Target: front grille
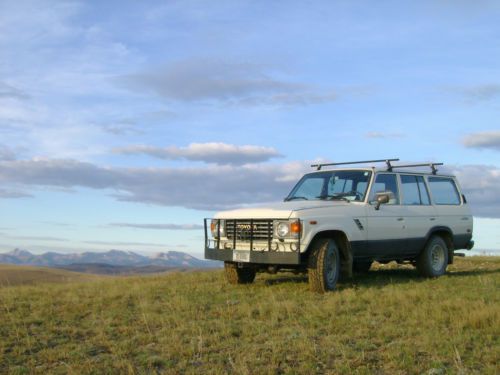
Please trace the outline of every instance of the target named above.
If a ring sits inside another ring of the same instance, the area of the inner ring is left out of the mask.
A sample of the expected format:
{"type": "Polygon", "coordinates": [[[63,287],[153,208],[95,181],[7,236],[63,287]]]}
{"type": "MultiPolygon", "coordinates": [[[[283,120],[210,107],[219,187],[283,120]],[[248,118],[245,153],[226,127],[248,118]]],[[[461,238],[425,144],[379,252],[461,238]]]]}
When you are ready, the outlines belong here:
{"type": "Polygon", "coordinates": [[[254,241],[268,241],[273,235],[273,220],[225,220],[226,230],[226,234],[228,239],[233,239],[236,237],[237,240],[248,241],[251,239],[254,241]]]}

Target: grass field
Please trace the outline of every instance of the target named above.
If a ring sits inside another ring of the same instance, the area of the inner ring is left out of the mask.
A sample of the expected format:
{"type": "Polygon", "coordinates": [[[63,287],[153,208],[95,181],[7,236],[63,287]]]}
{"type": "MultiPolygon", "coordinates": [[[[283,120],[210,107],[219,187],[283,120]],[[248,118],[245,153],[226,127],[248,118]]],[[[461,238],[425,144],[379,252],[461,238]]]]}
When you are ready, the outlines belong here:
{"type": "Polygon", "coordinates": [[[498,285],[500,278],[500,258],[471,257],[457,260],[445,277],[431,280],[418,278],[414,270],[396,266],[380,267],[339,286],[339,291],[322,295],[310,293],[304,277],[288,275],[259,275],[254,285],[230,286],[225,283],[222,271],[179,273],[155,276],[114,278],[92,282],[30,286],[15,286],[0,288],[0,373],[79,374],[88,373],[245,374],[373,374],[498,374],[500,353],[500,295],[498,285]]]}

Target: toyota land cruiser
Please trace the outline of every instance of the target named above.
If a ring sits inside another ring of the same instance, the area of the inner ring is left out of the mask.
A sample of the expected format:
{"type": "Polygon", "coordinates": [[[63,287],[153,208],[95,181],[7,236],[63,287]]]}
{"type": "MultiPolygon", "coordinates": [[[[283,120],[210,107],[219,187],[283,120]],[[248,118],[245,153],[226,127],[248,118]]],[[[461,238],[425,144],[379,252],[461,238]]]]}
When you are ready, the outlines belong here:
{"type": "Polygon", "coordinates": [[[288,271],[307,272],[310,286],[313,291],[323,292],[335,289],[340,274],[350,278],[354,272],[367,272],[374,260],[383,263],[394,261],[414,264],[421,275],[427,277],[436,277],[444,274],[448,264],[452,264],[455,250],[472,248],[473,219],[465,197],[462,193],[455,177],[437,173],[438,163],[403,165],[391,164],[399,159],[380,160],[312,165],[317,170],[303,176],[283,202],[265,207],[240,209],[220,212],[212,219],[205,219],[205,258],[223,261],[227,280],[231,283],[252,283],[257,271],[288,271]],[[323,169],[327,167],[351,164],[381,163],[386,163],[384,168],[373,167],[341,169],[323,169]],[[423,166],[431,167],[429,173],[406,169],[423,166]]]}

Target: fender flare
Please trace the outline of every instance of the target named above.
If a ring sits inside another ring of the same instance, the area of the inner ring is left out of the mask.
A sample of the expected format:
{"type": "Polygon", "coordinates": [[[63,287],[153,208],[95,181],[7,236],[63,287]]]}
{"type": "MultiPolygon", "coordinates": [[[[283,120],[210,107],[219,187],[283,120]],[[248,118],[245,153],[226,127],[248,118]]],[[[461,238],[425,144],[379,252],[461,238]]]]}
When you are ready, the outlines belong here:
{"type": "Polygon", "coordinates": [[[309,243],[307,250],[303,254],[306,260],[309,255],[309,250],[310,246],[314,243],[317,238],[326,237],[334,239],[339,247],[340,254],[341,258],[341,274],[345,277],[349,278],[352,277],[353,257],[352,246],[351,248],[350,239],[347,232],[341,229],[329,229],[316,232],[309,243]]]}
{"type": "Polygon", "coordinates": [[[444,240],[448,248],[448,264],[453,264],[454,258],[454,236],[453,232],[449,227],[445,226],[435,226],[430,229],[426,236],[425,243],[427,244],[432,235],[436,233],[443,233],[443,232],[447,234],[447,236],[443,236],[443,241],[444,240]]]}
{"type": "Polygon", "coordinates": [[[433,234],[434,234],[438,232],[446,232],[453,240],[453,232],[449,227],[445,226],[433,226],[428,232],[425,238],[425,242],[427,243],[427,242],[433,234]]]}

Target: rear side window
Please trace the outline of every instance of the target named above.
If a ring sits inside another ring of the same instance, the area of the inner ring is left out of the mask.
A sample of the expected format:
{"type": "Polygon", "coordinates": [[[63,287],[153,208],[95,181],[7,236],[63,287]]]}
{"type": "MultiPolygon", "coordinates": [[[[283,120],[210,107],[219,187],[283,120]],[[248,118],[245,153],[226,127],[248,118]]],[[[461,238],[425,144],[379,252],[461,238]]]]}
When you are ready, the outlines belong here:
{"type": "Polygon", "coordinates": [[[401,186],[403,197],[403,205],[429,205],[430,203],[429,196],[422,176],[408,175],[400,175],[401,179],[401,186]]]}
{"type": "Polygon", "coordinates": [[[431,193],[435,204],[440,205],[458,205],[461,203],[459,194],[456,186],[454,180],[449,178],[433,177],[429,177],[428,180],[431,193]]]}

